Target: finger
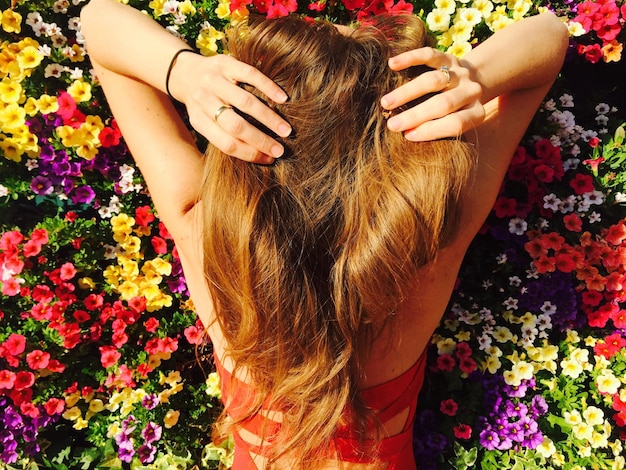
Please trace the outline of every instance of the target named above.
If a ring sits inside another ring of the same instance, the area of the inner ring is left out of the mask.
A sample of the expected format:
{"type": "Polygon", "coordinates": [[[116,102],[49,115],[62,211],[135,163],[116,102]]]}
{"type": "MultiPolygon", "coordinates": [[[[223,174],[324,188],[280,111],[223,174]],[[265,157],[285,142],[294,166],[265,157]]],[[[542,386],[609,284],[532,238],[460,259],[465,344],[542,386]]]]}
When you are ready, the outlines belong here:
{"type": "Polygon", "coordinates": [[[426,122],[420,126],[405,133],[407,140],[418,142],[419,141],[427,141],[445,138],[458,137],[469,130],[478,126],[482,121],[484,117],[484,112],[474,106],[473,108],[464,109],[452,114],[450,114],[439,119],[433,120],[426,122]]]}
{"type": "Polygon", "coordinates": [[[455,73],[451,70],[446,74],[439,70],[433,70],[422,74],[409,82],[399,87],[381,98],[381,105],[386,109],[392,110],[426,94],[440,91],[455,83],[455,73]],[[450,78],[450,82],[448,82],[448,73],[450,78]]]}
{"type": "Polygon", "coordinates": [[[278,104],[286,101],[287,95],[270,79],[255,68],[249,65],[230,58],[227,62],[228,66],[223,71],[224,75],[232,80],[226,81],[226,85],[221,94],[225,102],[229,102],[238,109],[253,117],[262,124],[282,137],[287,137],[291,132],[291,127],[286,121],[252,94],[238,86],[237,82],[242,82],[254,87],[278,104]]]}
{"type": "Polygon", "coordinates": [[[392,70],[402,70],[411,66],[422,65],[426,65],[430,67],[435,68],[448,63],[449,59],[448,55],[445,53],[429,47],[423,47],[418,49],[414,49],[400,54],[389,59],[389,65],[392,70]]]}
{"type": "Polygon", "coordinates": [[[215,121],[215,115],[210,116],[206,113],[190,113],[189,117],[192,127],[211,142],[217,148],[228,155],[244,160],[257,163],[272,163],[275,155],[281,155],[284,151],[282,145],[264,134],[240,116],[232,109],[228,107],[224,108],[220,106],[215,109],[223,109],[215,121]],[[246,141],[240,138],[241,135],[250,140],[246,141]]]}
{"type": "Polygon", "coordinates": [[[403,131],[417,127],[426,122],[435,119],[441,118],[448,114],[452,113],[468,105],[466,101],[467,95],[457,89],[451,89],[444,93],[435,95],[422,103],[389,118],[387,122],[388,128],[393,131],[403,131]]]}
{"type": "MultiPolygon", "coordinates": [[[[278,158],[282,156],[284,152],[284,147],[279,142],[268,136],[237,113],[232,109],[228,109],[219,115],[216,124],[225,132],[234,139],[243,143],[257,152],[267,157],[278,158]]],[[[252,157],[255,161],[258,159],[267,160],[257,154],[252,157]]]]}

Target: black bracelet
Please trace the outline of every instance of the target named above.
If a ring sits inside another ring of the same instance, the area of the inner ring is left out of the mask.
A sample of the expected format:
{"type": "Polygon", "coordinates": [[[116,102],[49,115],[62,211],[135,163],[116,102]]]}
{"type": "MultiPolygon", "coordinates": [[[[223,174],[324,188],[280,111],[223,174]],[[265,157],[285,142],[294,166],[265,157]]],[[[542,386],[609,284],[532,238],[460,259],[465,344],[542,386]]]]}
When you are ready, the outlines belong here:
{"type": "Polygon", "coordinates": [[[174,101],[178,101],[172,95],[169,88],[169,82],[172,70],[179,55],[185,52],[195,53],[194,49],[185,48],[176,52],[170,62],[166,75],[165,84],[165,88],[168,96],[174,101]]]}

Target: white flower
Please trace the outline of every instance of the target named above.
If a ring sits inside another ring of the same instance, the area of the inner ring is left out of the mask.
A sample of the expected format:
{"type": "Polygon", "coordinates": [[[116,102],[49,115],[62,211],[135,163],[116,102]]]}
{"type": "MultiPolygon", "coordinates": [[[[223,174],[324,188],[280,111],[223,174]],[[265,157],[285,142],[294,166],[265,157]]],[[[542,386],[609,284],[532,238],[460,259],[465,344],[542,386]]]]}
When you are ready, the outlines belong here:
{"type": "Polygon", "coordinates": [[[509,232],[516,235],[523,235],[526,231],[528,227],[527,222],[523,219],[518,217],[514,217],[509,222],[509,232]]]}
{"type": "Polygon", "coordinates": [[[594,223],[601,222],[601,215],[598,213],[594,211],[590,214],[589,213],[588,219],[589,223],[594,223]]]}
{"type": "Polygon", "coordinates": [[[553,211],[557,211],[561,202],[561,200],[553,193],[544,196],[543,199],[544,203],[543,207],[544,209],[548,209],[553,211]]]}
{"type": "Polygon", "coordinates": [[[39,167],[37,160],[33,159],[28,159],[26,164],[26,168],[30,171],[31,171],[39,167]]]}
{"type": "Polygon", "coordinates": [[[502,303],[508,309],[517,310],[518,308],[518,299],[515,299],[511,297],[510,297],[502,303]]]}
{"type": "Polygon", "coordinates": [[[559,99],[563,107],[574,107],[574,105],[573,96],[569,94],[563,94],[559,99]]]}
{"type": "Polygon", "coordinates": [[[27,15],[26,24],[34,29],[35,29],[36,25],[38,27],[42,22],[43,24],[43,19],[40,13],[38,12],[32,12],[27,15]]]}
{"type": "Polygon", "coordinates": [[[555,313],[557,309],[556,305],[553,304],[549,301],[545,301],[539,309],[547,315],[551,315],[555,313]]]}
{"type": "Polygon", "coordinates": [[[603,204],[605,200],[605,196],[604,195],[601,191],[595,190],[594,191],[585,193],[582,195],[582,199],[587,203],[591,205],[601,205],[603,204]]]}
{"type": "Polygon", "coordinates": [[[598,114],[608,114],[610,111],[611,113],[611,108],[608,104],[604,103],[598,103],[600,104],[596,105],[595,110],[598,114]]]}
{"type": "Polygon", "coordinates": [[[591,138],[596,137],[597,137],[598,133],[592,130],[584,130],[581,134],[581,138],[586,142],[588,142],[591,138]]]}
{"type": "Polygon", "coordinates": [[[80,17],[72,17],[68,22],[68,29],[75,31],[79,31],[81,27],[80,17]]]}
{"type": "Polygon", "coordinates": [[[9,193],[9,192],[8,188],[1,184],[0,185],[0,197],[4,197],[8,195],[9,193]]]}
{"type": "Polygon", "coordinates": [[[509,277],[509,283],[511,286],[518,287],[521,285],[521,279],[517,276],[513,276],[509,277]]]}
{"type": "MultiPolygon", "coordinates": [[[[563,167],[565,171],[573,170],[577,169],[580,163],[580,159],[576,158],[567,158],[563,163],[563,167]]],[[[579,147],[578,150],[580,150],[579,147]]]]}
{"type": "Polygon", "coordinates": [[[596,123],[600,126],[605,126],[607,125],[609,120],[607,116],[602,114],[595,117],[595,119],[596,123]]]}
{"type": "Polygon", "coordinates": [[[426,18],[426,22],[430,30],[434,32],[437,31],[445,31],[449,29],[450,19],[450,15],[446,10],[436,8],[429,13],[426,18]]]}
{"type": "Polygon", "coordinates": [[[559,211],[562,213],[566,213],[573,212],[575,208],[576,202],[576,196],[572,195],[571,195],[566,198],[567,199],[562,200],[559,206],[559,211]]]}

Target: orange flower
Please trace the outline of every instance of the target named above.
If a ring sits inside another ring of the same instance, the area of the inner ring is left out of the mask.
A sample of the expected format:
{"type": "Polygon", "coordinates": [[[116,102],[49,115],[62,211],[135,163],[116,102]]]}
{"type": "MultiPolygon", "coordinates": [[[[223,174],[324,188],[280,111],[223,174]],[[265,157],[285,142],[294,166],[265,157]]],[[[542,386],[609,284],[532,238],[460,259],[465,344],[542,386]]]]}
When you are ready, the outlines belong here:
{"type": "Polygon", "coordinates": [[[619,62],[621,58],[621,54],[623,49],[623,45],[616,40],[611,41],[607,42],[603,45],[602,49],[603,57],[604,62],[608,63],[609,62],[619,62]]]}

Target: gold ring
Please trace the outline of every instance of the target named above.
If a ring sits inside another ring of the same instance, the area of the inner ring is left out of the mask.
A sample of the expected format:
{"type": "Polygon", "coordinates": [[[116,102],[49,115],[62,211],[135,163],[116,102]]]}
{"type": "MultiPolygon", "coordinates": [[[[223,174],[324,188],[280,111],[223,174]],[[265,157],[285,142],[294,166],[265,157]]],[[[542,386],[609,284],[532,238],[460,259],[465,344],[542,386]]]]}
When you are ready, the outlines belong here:
{"type": "Polygon", "coordinates": [[[225,110],[229,109],[232,109],[232,106],[228,105],[221,105],[216,111],[214,115],[214,119],[216,122],[218,118],[225,110]]]}
{"type": "Polygon", "coordinates": [[[444,73],[446,77],[447,82],[446,86],[450,84],[451,78],[450,74],[449,67],[444,65],[444,66],[439,67],[438,70],[444,73]]]}

